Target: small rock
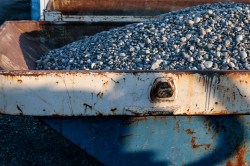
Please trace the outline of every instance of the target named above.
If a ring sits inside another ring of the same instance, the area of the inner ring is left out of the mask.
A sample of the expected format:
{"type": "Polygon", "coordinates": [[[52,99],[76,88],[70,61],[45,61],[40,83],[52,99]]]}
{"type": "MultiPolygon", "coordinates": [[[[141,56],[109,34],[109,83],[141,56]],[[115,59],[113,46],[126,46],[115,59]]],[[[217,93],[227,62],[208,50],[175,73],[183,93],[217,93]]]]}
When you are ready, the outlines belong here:
{"type": "Polygon", "coordinates": [[[209,69],[210,68],[213,66],[213,62],[211,61],[206,61],[204,64],[205,68],[209,69]]]}
{"type": "Polygon", "coordinates": [[[206,31],[204,29],[200,29],[199,34],[202,36],[206,35],[206,31]]]}
{"type": "Polygon", "coordinates": [[[194,21],[190,20],[188,22],[189,25],[193,25],[194,23],[194,21]]]}
{"type": "Polygon", "coordinates": [[[195,17],[194,22],[195,23],[199,23],[201,20],[201,18],[199,17],[195,17]]]}
{"type": "Polygon", "coordinates": [[[162,60],[158,60],[154,62],[151,67],[152,70],[155,70],[159,68],[161,63],[164,61],[162,60]]]}
{"type": "Polygon", "coordinates": [[[127,55],[124,53],[120,53],[119,56],[124,57],[127,55]]]}
{"type": "Polygon", "coordinates": [[[236,65],[232,62],[229,62],[228,66],[232,68],[236,67],[234,66],[236,65]]]}
{"type": "Polygon", "coordinates": [[[188,57],[187,61],[189,62],[193,62],[194,61],[193,57],[188,57]]]}
{"type": "Polygon", "coordinates": [[[240,43],[243,39],[243,35],[238,35],[236,38],[237,43],[240,43]]]}
{"type": "Polygon", "coordinates": [[[248,58],[247,57],[247,53],[244,51],[240,51],[240,55],[242,59],[248,58]]]}
{"type": "Polygon", "coordinates": [[[208,10],[208,14],[211,15],[213,14],[213,11],[212,10],[208,10]]]}

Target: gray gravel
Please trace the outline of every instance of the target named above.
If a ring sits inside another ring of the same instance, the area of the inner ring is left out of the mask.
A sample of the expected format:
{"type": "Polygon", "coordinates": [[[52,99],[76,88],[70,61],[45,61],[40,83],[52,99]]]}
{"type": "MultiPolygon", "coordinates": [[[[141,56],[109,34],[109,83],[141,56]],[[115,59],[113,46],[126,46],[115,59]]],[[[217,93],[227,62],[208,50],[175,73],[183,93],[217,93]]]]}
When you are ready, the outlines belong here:
{"type": "Polygon", "coordinates": [[[30,165],[38,166],[59,166],[63,165],[68,166],[76,165],[83,166],[98,166],[102,164],[89,155],[81,149],[69,141],[65,139],[60,135],[50,128],[45,125],[39,120],[33,117],[27,116],[15,116],[1,115],[0,118],[0,166],[32,166],[30,165]]]}
{"type": "Polygon", "coordinates": [[[210,4],[188,8],[164,14],[160,19],[132,24],[122,27],[105,31],[67,45],[59,49],[52,50],[46,55],[37,61],[37,70],[56,70],[249,70],[250,52],[250,5],[237,3],[228,2],[222,3],[210,4]]]}

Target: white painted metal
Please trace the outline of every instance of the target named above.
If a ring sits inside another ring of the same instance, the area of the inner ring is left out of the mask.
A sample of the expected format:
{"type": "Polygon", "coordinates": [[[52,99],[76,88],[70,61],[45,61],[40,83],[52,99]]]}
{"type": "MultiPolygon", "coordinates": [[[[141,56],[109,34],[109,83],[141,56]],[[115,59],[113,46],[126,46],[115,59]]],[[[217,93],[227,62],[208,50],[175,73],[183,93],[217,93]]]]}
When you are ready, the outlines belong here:
{"type": "Polygon", "coordinates": [[[85,22],[92,22],[90,23],[97,22],[140,22],[158,18],[157,16],[100,16],[82,15],[64,15],[59,11],[54,11],[44,10],[44,20],[47,21],[63,21],[80,22],[78,21],[85,22]]]}
{"type": "Polygon", "coordinates": [[[178,72],[174,73],[160,72],[151,72],[131,73],[83,71],[71,72],[46,72],[38,71],[16,72],[0,71],[0,113],[11,114],[17,114],[41,116],[57,115],[66,116],[124,115],[145,115],[172,114],[176,115],[221,114],[250,114],[250,89],[248,85],[250,81],[249,73],[246,72],[230,73],[220,75],[214,74],[212,75],[206,74],[178,72]],[[172,78],[177,89],[175,99],[172,101],[151,102],[150,98],[150,91],[156,78],[172,78]]]}

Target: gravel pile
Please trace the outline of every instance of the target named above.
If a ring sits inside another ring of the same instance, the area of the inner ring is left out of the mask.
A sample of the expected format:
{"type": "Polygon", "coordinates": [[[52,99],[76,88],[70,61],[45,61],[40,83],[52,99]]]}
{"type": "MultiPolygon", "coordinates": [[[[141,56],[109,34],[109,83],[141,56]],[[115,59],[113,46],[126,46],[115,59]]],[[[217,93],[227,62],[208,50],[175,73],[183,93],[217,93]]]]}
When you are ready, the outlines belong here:
{"type": "Polygon", "coordinates": [[[160,19],[132,24],[126,26],[105,31],[67,45],[59,49],[52,50],[46,55],[37,61],[37,69],[40,70],[131,70],[250,70],[250,5],[238,3],[227,2],[227,3],[208,4],[171,12],[163,15],[160,19]]]}

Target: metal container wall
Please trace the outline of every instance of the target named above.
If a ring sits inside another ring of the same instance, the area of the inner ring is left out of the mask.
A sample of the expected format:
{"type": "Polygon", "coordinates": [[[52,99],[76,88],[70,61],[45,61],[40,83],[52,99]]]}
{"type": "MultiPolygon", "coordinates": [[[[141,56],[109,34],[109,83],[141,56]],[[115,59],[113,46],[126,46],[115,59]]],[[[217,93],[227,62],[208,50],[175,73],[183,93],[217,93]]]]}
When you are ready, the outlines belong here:
{"type": "Polygon", "coordinates": [[[44,121],[57,131],[90,154],[106,165],[113,166],[119,165],[124,166],[129,165],[134,166],[138,165],[149,166],[153,165],[176,166],[182,165],[191,166],[212,166],[216,165],[220,166],[224,165],[229,166],[247,166],[250,162],[249,154],[250,132],[249,127],[250,115],[246,116],[158,116],[136,117],[131,118],[123,117],[105,117],[79,118],[75,117],[67,118],[43,118],[44,121]]]}
{"type": "Polygon", "coordinates": [[[80,71],[32,71],[35,67],[35,60],[52,49],[59,47],[88,35],[126,24],[122,22],[117,23],[95,23],[90,25],[83,23],[57,23],[24,21],[26,22],[7,22],[0,28],[0,68],[4,69],[0,73],[0,112],[5,114],[20,115],[49,116],[50,117],[39,117],[56,130],[106,165],[203,165],[249,165],[250,161],[249,154],[249,114],[250,110],[249,71],[202,71],[194,72],[180,71],[176,72],[164,71],[137,72],[125,71],[121,72],[111,71],[80,71]],[[168,82],[176,93],[164,101],[154,97],[156,84],[162,82],[168,82]],[[224,116],[184,116],[187,115],[222,115],[224,116]],[[73,116],[99,116],[97,117],[71,117],[73,116]],[[156,116],[142,116],[144,115],[158,115],[156,116]]]}

